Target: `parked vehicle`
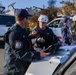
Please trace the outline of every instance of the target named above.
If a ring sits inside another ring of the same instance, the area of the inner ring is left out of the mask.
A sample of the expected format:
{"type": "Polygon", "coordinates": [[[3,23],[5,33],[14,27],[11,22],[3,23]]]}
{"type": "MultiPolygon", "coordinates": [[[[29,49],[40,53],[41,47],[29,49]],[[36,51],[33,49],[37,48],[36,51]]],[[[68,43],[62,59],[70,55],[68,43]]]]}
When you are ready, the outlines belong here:
{"type": "Polygon", "coordinates": [[[10,26],[11,27],[15,22],[15,16],[12,15],[0,14],[0,41],[3,41],[3,37],[6,32],[10,26]]]}
{"type": "MultiPolygon", "coordinates": [[[[62,40],[61,32],[61,28],[63,25],[63,21],[62,23],[63,17],[59,18],[57,18],[53,20],[47,24],[48,27],[53,30],[54,34],[58,36],[57,37],[61,40],[62,40]]],[[[72,24],[72,17],[70,17],[69,24],[70,27],[72,24]]]]}
{"type": "Polygon", "coordinates": [[[65,47],[60,47],[58,51],[56,53],[46,57],[40,60],[36,60],[32,62],[27,71],[25,75],[76,75],[76,46],[63,46],[65,47]]]}

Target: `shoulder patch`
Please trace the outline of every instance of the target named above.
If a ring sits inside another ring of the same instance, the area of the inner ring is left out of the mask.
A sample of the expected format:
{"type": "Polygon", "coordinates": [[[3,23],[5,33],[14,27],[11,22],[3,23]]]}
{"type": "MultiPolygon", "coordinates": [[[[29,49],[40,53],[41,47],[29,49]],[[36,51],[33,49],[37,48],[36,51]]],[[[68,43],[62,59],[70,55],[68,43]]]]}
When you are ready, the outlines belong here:
{"type": "Polygon", "coordinates": [[[20,41],[16,41],[15,44],[15,49],[21,49],[23,46],[22,42],[20,41]]]}

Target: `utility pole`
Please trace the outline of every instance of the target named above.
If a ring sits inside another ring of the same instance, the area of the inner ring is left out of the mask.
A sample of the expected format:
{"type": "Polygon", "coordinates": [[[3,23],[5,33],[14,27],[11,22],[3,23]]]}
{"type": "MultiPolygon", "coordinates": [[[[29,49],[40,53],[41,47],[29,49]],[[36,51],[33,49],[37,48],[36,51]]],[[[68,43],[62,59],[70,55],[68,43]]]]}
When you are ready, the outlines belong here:
{"type": "Polygon", "coordinates": [[[44,10],[44,8],[33,6],[33,8],[37,9],[44,10]]]}

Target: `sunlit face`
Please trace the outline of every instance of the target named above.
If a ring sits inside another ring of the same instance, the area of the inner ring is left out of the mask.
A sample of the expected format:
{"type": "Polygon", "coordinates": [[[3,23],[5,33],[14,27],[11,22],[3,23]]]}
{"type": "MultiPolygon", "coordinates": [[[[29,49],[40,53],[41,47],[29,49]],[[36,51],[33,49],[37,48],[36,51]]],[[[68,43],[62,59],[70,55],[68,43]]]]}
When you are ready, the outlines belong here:
{"type": "Polygon", "coordinates": [[[23,23],[24,27],[23,25],[24,29],[26,27],[28,27],[29,23],[29,22],[28,18],[24,18],[23,23]]]}
{"type": "Polygon", "coordinates": [[[69,20],[68,19],[67,24],[69,24],[69,20]]]}
{"type": "Polygon", "coordinates": [[[39,21],[39,26],[41,29],[45,29],[47,23],[45,22],[43,22],[39,21]]]}

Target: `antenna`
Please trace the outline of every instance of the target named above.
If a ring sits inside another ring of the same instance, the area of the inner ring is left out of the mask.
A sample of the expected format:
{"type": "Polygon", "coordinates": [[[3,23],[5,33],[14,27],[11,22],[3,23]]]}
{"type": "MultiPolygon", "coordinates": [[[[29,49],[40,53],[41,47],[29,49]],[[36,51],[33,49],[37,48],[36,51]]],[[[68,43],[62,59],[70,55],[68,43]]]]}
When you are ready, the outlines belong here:
{"type": "Polygon", "coordinates": [[[8,8],[11,6],[15,11],[14,4],[16,4],[16,2],[15,2],[13,3],[9,5],[8,4],[8,8]]]}
{"type": "Polygon", "coordinates": [[[5,8],[4,6],[0,6],[0,13],[4,13],[2,12],[6,9],[5,8]]]}
{"type": "Polygon", "coordinates": [[[33,8],[38,9],[44,10],[44,9],[39,7],[33,6],[33,8]]]}

